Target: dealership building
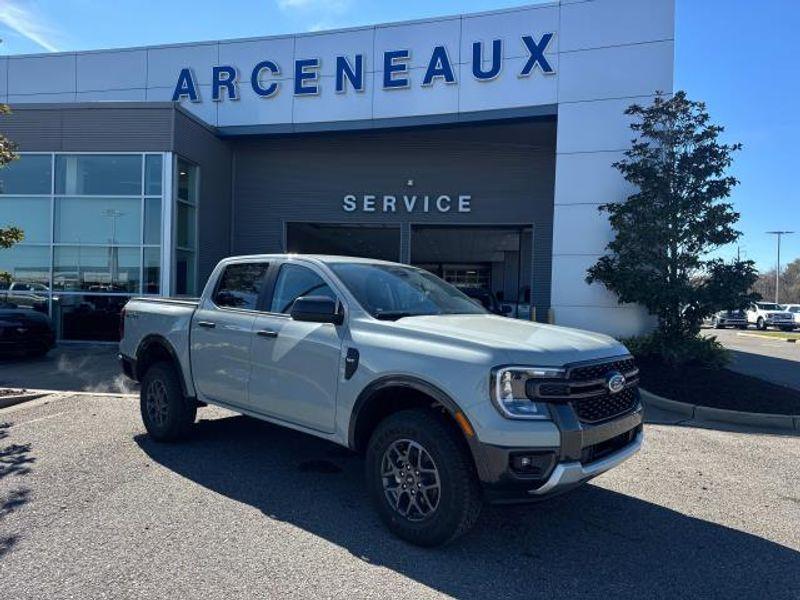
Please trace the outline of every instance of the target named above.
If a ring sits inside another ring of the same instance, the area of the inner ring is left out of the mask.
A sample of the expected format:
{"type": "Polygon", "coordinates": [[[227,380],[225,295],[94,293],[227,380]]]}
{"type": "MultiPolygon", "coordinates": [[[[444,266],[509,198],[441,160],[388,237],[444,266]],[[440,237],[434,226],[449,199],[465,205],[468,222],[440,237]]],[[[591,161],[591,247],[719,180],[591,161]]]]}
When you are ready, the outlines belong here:
{"type": "Polygon", "coordinates": [[[51,313],[60,340],[116,340],[120,307],[133,295],[198,295],[217,261],[229,255],[283,252],[306,252],[375,257],[423,266],[457,285],[482,288],[510,306],[515,316],[624,335],[644,330],[650,321],[641,307],[620,304],[603,286],[585,284],[586,270],[602,255],[612,233],[598,205],[625,198],[632,190],[612,166],[631,143],[626,106],[650,102],[656,91],[673,90],[674,0],[565,0],[505,10],[315,33],[110,50],[0,57],[0,101],[10,104],[13,114],[0,117],[0,131],[19,145],[20,159],[0,170],[0,226],[17,225],[25,231],[25,242],[0,253],[0,271],[11,273],[11,283],[0,286],[11,301],[51,313]]]}

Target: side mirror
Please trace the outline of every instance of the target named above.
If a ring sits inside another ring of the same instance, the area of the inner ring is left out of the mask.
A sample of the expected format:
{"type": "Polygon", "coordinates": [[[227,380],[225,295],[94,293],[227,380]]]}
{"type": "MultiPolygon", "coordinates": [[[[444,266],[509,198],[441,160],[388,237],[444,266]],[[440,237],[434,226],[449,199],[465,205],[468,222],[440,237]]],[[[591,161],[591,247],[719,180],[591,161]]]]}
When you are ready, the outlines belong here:
{"type": "Polygon", "coordinates": [[[304,296],[296,299],[292,306],[290,314],[291,318],[296,321],[320,323],[331,323],[337,325],[341,325],[344,319],[344,315],[342,311],[337,310],[338,302],[335,300],[325,296],[304,296]]]}
{"type": "Polygon", "coordinates": [[[501,306],[501,310],[502,314],[507,315],[511,314],[513,309],[510,305],[504,304],[501,306]]]}

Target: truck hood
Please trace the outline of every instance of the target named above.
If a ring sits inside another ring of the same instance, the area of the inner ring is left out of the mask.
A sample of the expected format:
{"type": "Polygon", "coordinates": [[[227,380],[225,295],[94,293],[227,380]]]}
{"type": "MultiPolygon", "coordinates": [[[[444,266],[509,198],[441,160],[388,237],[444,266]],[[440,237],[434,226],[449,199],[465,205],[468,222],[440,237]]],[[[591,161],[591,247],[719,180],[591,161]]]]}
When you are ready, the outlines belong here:
{"type": "Polygon", "coordinates": [[[618,341],[606,335],[587,331],[491,315],[435,315],[402,318],[392,323],[396,328],[420,333],[493,350],[498,356],[498,361],[506,363],[535,364],[539,366],[560,366],[573,362],[612,357],[628,354],[627,349],[618,341]]]}

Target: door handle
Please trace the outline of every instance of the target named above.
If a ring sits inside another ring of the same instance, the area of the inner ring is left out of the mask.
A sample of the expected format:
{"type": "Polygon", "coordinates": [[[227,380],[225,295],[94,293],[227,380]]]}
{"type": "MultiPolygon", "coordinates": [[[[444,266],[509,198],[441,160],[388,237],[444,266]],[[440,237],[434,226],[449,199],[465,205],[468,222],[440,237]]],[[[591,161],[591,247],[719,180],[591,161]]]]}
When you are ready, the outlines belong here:
{"type": "Polygon", "coordinates": [[[211,329],[216,327],[216,325],[214,322],[204,321],[200,321],[196,324],[200,327],[207,328],[211,329]]]}
{"type": "Polygon", "coordinates": [[[256,333],[258,336],[268,338],[276,338],[278,337],[278,333],[277,331],[269,330],[258,330],[256,333]]]}

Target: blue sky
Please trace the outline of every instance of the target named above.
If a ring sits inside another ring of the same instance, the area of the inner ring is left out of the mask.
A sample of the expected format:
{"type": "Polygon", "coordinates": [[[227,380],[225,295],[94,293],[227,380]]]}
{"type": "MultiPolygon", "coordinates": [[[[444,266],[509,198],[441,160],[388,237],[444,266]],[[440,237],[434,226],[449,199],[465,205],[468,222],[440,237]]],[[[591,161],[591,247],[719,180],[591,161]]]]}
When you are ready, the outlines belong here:
{"type": "MultiPolygon", "coordinates": [[[[675,89],[686,89],[693,98],[705,100],[715,121],[726,126],[725,139],[745,144],[732,169],[741,182],[732,199],[741,216],[741,252],[765,270],[775,266],[775,241],[763,232],[775,229],[797,230],[798,234],[784,239],[783,258],[800,258],[800,187],[797,176],[800,165],[800,112],[796,107],[800,91],[795,42],[800,21],[800,0],[677,0],[675,89]]],[[[280,34],[486,10],[536,2],[493,0],[405,0],[401,2],[351,0],[0,0],[0,52],[12,54],[119,47],[280,34]]],[[[723,251],[724,256],[736,254],[734,248],[723,251]]]]}

